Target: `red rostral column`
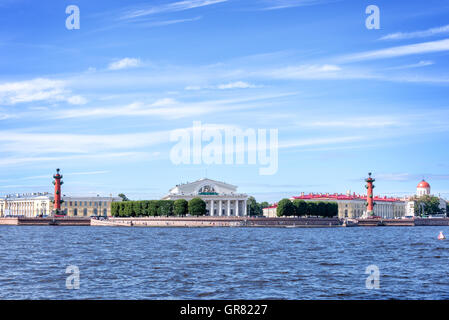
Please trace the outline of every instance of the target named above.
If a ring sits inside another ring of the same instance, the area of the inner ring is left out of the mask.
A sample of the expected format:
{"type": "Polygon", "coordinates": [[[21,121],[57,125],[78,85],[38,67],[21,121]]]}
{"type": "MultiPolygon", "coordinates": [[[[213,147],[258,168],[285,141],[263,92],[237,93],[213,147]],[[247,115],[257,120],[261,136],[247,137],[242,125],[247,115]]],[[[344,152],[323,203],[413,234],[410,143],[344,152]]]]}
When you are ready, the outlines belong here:
{"type": "Polygon", "coordinates": [[[61,186],[64,182],[60,180],[64,177],[60,174],[60,168],[56,169],[56,174],[53,175],[54,180],[53,183],[55,185],[54,204],[54,213],[57,214],[61,214],[61,202],[62,204],[61,195],[61,186]]]}
{"type": "Polygon", "coordinates": [[[373,190],[375,186],[374,187],[373,183],[375,180],[375,179],[371,177],[371,172],[367,174],[370,176],[366,179],[365,180],[367,183],[366,187],[367,189],[367,214],[372,215],[374,214],[374,210],[373,212],[374,207],[373,190]]]}

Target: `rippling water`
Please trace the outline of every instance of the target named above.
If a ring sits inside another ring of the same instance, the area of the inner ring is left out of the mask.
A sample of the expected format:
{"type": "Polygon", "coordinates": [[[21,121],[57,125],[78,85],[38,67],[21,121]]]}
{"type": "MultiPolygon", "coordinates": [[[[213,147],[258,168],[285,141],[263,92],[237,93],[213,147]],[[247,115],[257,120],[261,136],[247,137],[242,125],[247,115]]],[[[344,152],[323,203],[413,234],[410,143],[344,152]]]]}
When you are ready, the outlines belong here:
{"type": "Polygon", "coordinates": [[[282,228],[144,228],[0,226],[0,299],[393,299],[449,299],[449,240],[438,242],[437,237],[440,230],[449,236],[449,227],[393,227],[316,229],[282,228]],[[366,267],[374,264],[380,268],[380,290],[369,290],[365,288],[366,267]],[[66,268],[71,264],[80,268],[80,290],[66,290],[66,268]]]}

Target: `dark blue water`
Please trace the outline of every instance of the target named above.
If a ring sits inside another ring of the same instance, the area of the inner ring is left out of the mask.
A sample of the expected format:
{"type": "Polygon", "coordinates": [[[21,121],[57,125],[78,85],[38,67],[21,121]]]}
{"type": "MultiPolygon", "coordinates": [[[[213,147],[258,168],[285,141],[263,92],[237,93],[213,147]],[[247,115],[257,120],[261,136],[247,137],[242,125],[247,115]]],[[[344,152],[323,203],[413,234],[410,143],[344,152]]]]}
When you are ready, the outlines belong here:
{"type": "Polygon", "coordinates": [[[32,227],[0,226],[0,299],[393,299],[449,299],[449,240],[437,241],[440,229],[449,236],[449,227],[392,227],[319,229],[281,228],[122,228],[97,227],[32,227]],[[80,289],[72,290],[66,289],[66,268],[70,265],[77,265],[80,271],[80,289]],[[370,265],[378,265],[380,273],[380,289],[367,289],[365,269],[370,265]]]}

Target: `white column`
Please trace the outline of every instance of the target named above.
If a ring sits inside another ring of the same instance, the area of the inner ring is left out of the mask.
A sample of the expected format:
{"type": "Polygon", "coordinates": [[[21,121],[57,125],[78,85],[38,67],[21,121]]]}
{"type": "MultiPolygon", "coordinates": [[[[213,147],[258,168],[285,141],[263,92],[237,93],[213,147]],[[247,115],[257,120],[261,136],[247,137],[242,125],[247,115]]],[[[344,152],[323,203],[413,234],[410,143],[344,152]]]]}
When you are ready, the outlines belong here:
{"type": "Polygon", "coordinates": [[[222,216],[222,200],[219,200],[219,216],[222,216]]]}
{"type": "Polygon", "coordinates": [[[239,200],[235,200],[235,216],[239,216],[239,200]]]}
{"type": "Polygon", "coordinates": [[[214,214],[214,200],[211,200],[210,205],[210,216],[213,216],[214,214]]]}
{"type": "Polygon", "coordinates": [[[231,205],[230,200],[227,200],[227,216],[230,216],[231,214],[231,205]]]}
{"type": "Polygon", "coordinates": [[[244,216],[247,216],[248,214],[247,205],[247,201],[245,198],[244,203],[244,216]]]}

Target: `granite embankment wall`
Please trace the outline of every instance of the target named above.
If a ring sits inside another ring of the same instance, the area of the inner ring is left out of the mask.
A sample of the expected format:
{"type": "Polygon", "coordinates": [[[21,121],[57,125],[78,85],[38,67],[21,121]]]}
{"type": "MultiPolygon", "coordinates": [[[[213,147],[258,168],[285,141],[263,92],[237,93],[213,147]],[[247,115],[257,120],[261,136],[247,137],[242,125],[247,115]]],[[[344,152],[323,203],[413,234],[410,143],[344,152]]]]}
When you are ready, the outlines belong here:
{"type": "Polygon", "coordinates": [[[414,219],[358,219],[357,226],[449,226],[449,218],[426,218],[424,219],[418,218],[414,219]]]}
{"type": "Polygon", "coordinates": [[[340,226],[340,221],[336,218],[261,218],[239,217],[147,217],[143,218],[111,218],[107,220],[91,220],[91,226],[116,226],[161,227],[333,227],[340,226]]]}
{"type": "Polygon", "coordinates": [[[0,225],[18,225],[18,218],[0,218],[0,225]]]}
{"type": "Polygon", "coordinates": [[[414,220],[415,224],[415,226],[449,226],[449,218],[436,218],[430,219],[426,218],[428,219],[416,219],[414,220]]]}
{"type": "Polygon", "coordinates": [[[414,219],[358,219],[358,221],[357,225],[360,226],[415,226],[414,219]]]}
{"type": "MultiPolygon", "coordinates": [[[[40,225],[45,226],[50,224],[54,220],[51,218],[21,218],[13,217],[11,218],[0,218],[0,225],[40,225]]],[[[90,226],[91,222],[90,223],[91,218],[78,218],[67,217],[63,218],[58,218],[54,219],[57,225],[64,226],[90,226]]]]}

